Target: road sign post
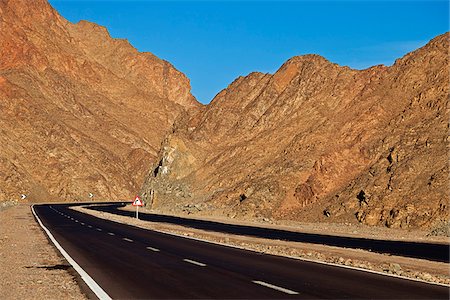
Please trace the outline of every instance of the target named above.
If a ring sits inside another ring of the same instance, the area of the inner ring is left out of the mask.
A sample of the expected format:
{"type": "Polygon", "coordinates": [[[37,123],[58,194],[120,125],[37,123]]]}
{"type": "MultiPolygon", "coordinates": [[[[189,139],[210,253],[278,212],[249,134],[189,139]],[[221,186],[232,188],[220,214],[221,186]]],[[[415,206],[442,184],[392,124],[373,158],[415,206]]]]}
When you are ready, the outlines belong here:
{"type": "Polygon", "coordinates": [[[133,201],[132,205],[136,207],[136,219],[139,219],[138,215],[139,207],[142,206],[143,206],[143,202],[141,200],[139,196],[136,196],[134,201],[133,201]]]}

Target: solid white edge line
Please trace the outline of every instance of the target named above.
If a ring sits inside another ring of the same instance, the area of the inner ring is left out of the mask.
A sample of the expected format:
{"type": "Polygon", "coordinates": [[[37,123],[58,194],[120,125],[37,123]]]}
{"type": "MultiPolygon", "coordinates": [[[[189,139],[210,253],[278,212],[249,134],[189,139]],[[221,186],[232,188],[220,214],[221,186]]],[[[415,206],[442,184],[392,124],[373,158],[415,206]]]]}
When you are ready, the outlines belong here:
{"type": "Polygon", "coordinates": [[[70,257],[70,256],[62,247],[47,228],[43,224],[40,219],[37,215],[34,209],[34,205],[32,205],[31,208],[34,215],[36,219],[41,227],[45,232],[55,246],[60,252],[63,256],[72,266],[88,286],[95,294],[99,299],[103,300],[112,299],[89,275],[87,272],[82,269],[74,259],[70,257]]]}
{"type": "MultiPolygon", "coordinates": [[[[194,237],[189,236],[185,236],[180,234],[169,232],[157,229],[150,229],[129,224],[127,224],[135,227],[157,232],[168,235],[176,236],[182,238],[195,240],[212,244],[243,250],[250,251],[255,253],[271,255],[282,257],[285,257],[297,260],[326,265],[348,269],[361,271],[380,275],[384,276],[391,277],[434,285],[446,287],[450,287],[450,285],[435,282],[431,282],[420,279],[401,276],[368,269],[344,265],[328,262],[300,257],[288,255],[274,254],[264,252],[250,249],[239,246],[212,241],[194,237]]],[[[91,203],[80,207],[97,206],[91,203]]],[[[343,249],[354,249],[356,248],[351,248],[337,247],[343,249]]],[[[91,214],[90,215],[99,219],[103,219],[91,214]]],[[[126,224],[117,221],[112,221],[121,224],[126,224]]],[[[140,220],[147,223],[151,221],[140,220]]],[[[320,245],[328,246],[324,244],[320,244],[320,245]]],[[[71,209],[70,207],[67,208],[71,209]]]]}
{"type": "Polygon", "coordinates": [[[263,286],[276,290],[283,292],[287,294],[294,295],[299,294],[298,292],[294,291],[281,287],[267,283],[266,282],[253,280],[252,282],[260,285],[263,286]]]}
{"type": "Polygon", "coordinates": [[[148,247],[145,248],[155,252],[159,252],[160,250],[156,248],[148,246],[148,247]]]}
{"type": "Polygon", "coordinates": [[[206,264],[192,260],[188,259],[183,259],[183,261],[196,265],[204,267],[206,266],[206,264]]]}

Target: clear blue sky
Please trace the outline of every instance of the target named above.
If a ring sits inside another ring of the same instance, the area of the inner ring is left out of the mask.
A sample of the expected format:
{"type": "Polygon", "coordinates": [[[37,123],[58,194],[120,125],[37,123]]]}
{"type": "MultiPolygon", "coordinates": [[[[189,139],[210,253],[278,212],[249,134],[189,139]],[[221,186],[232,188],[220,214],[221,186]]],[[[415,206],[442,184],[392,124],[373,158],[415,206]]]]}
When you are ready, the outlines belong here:
{"type": "Polygon", "coordinates": [[[170,62],[190,78],[194,96],[202,103],[209,103],[215,95],[229,84],[238,76],[257,71],[274,73],[291,56],[312,53],[319,54],[336,63],[358,69],[362,69],[378,64],[391,65],[395,59],[425,44],[432,38],[447,31],[449,26],[449,4],[446,0],[408,1],[261,1],[148,1],[104,0],[50,0],[51,4],[69,21],[88,20],[107,27],[112,37],[125,38],[140,51],[148,51],[170,62]]]}

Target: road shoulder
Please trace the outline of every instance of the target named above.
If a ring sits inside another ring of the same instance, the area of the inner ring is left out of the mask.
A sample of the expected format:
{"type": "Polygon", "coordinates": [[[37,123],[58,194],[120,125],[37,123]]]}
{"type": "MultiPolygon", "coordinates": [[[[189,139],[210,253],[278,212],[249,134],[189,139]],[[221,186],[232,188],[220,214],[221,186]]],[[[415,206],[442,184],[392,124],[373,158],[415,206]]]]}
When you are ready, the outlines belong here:
{"type": "Polygon", "coordinates": [[[49,242],[47,238],[35,220],[31,211],[30,205],[20,204],[1,211],[0,212],[0,287],[2,299],[84,299],[88,298],[82,291],[76,280],[74,270],[49,242]]]}

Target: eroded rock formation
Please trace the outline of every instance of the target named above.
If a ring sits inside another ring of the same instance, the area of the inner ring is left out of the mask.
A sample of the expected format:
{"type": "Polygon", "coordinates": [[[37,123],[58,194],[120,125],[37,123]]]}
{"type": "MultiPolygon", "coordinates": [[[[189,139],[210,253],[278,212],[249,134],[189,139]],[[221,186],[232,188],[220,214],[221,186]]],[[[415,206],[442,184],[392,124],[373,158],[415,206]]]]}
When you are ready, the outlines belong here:
{"type": "Polygon", "coordinates": [[[352,222],[393,227],[433,227],[449,220],[448,195],[448,61],[449,33],[439,36],[423,47],[397,60],[392,67],[376,66],[360,71],[336,65],[317,55],[293,57],[274,74],[253,73],[237,79],[217,95],[209,105],[202,107],[190,93],[189,80],[169,63],[149,53],[140,53],[126,41],[111,38],[105,28],[85,21],[73,24],[64,19],[44,0],[0,0],[0,201],[15,199],[23,193],[35,201],[64,200],[87,200],[90,192],[98,199],[130,199],[140,187],[147,205],[160,210],[265,220],[278,219],[309,221],[352,222]]]}
{"type": "Polygon", "coordinates": [[[156,57],[150,53],[140,53],[126,41],[111,38],[105,28],[85,21],[73,24],[64,19],[44,0],[0,0],[0,201],[15,199],[22,193],[29,195],[28,199],[41,201],[88,200],[89,193],[93,193],[98,200],[117,199],[131,199],[141,186],[145,172],[156,157],[162,140],[178,115],[184,111],[197,109],[201,106],[191,94],[189,80],[169,63],[156,57]]]}
{"type": "Polygon", "coordinates": [[[435,38],[425,46],[399,59],[390,67],[380,65],[361,71],[336,65],[317,55],[295,57],[286,62],[275,74],[252,73],[244,77],[240,77],[218,94],[206,109],[191,116],[184,116],[177,121],[172,134],[165,139],[159,161],[149,173],[142,192],[150,206],[156,209],[204,214],[217,214],[250,219],[287,219],[310,221],[360,222],[371,225],[385,225],[391,227],[431,227],[448,220],[448,116],[446,108],[449,96],[448,85],[448,33],[435,38]],[[149,196],[154,189],[154,197],[149,196]]]}

